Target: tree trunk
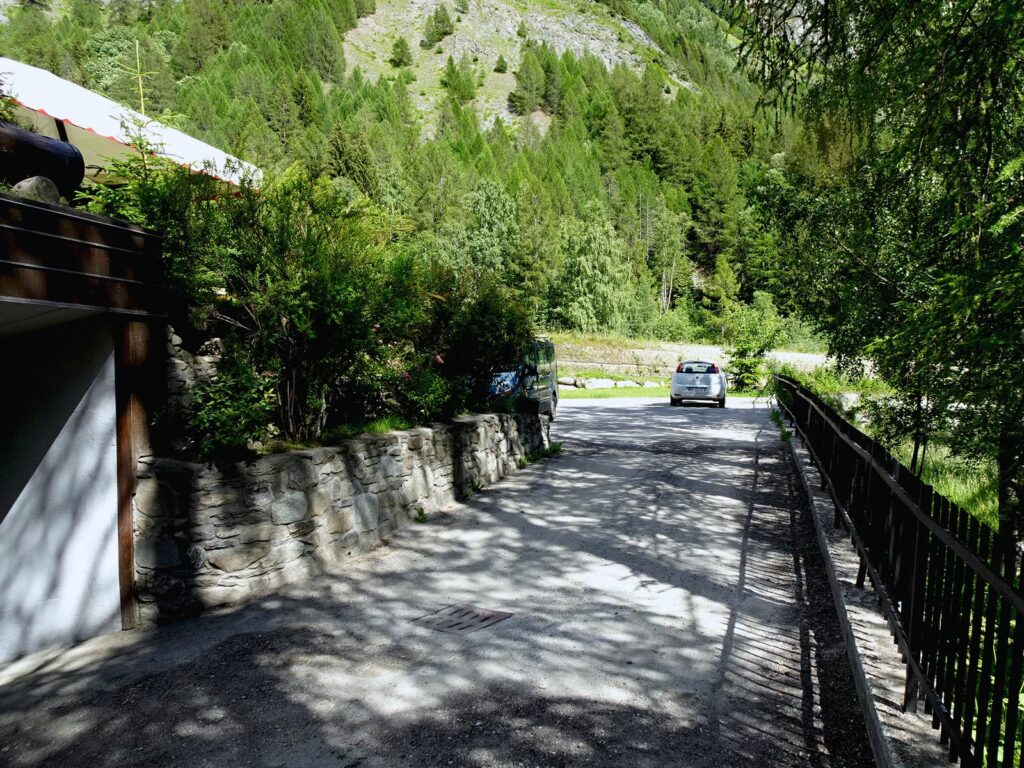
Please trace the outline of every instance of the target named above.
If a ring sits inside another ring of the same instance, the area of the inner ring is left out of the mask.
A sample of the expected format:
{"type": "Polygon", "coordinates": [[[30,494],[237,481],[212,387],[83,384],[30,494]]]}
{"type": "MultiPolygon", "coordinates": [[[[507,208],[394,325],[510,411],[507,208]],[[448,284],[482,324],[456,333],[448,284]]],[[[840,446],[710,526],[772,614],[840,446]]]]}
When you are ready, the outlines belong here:
{"type": "Polygon", "coordinates": [[[915,476],[920,477],[923,470],[923,460],[919,468],[918,463],[919,451],[921,446],[922,438],[921,418],[922,414],[922,398],[918,395],[916,402],[914,421],[913,452],[911,460],[911,471],[915,476]]]}
{"type": "Polygon", "coordinates": [[[1021,556],[1021,546],[1024,541],[1024,448],[1021,444],[1020,436],[1013,434],[1011,430],[1005,428],[1000,435],[997,460],[999,525],[998,536],[1001,552],[1007,563],[1015,563],[1017,558],[1021,556]]]}

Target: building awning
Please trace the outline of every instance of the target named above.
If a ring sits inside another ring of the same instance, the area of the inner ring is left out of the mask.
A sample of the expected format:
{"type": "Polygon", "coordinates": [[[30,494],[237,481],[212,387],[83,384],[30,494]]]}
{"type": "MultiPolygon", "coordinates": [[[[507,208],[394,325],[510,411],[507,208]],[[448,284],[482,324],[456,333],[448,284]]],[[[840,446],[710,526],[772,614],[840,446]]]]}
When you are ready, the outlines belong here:
{"type": "Polygon", "coordinates": [[[17,117],[42,135],[67,141],[77,147],[84,157],[87,178],[99,183],[110,183],[118,180],[109,170],[110,161],[132,153],[131,134],[142,134],[155,148],[158,154],[182,165],[237,186],[245,176],[258,183],[261,176],[259,169],[191,136],[150,119],[105,97],[46,71],[11,59],[0,57],[0,74],[7,92],[13,100],[17,117]]]}

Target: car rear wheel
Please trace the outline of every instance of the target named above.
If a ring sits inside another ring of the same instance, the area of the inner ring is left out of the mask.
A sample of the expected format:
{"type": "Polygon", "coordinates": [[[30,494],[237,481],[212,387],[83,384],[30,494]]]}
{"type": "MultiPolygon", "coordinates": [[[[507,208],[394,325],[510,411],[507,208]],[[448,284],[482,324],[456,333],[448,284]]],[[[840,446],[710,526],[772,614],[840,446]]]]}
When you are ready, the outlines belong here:
{"type": "Polygon", "coordinates": [[[552,397],[551,405],[549,413],[549,420],[554,421],[556,416],[557,402],[557,394],[552,397]]]}
{"type": "Polygon", "coordinates": [[[726,406],[726,398],[723,397],[723,398],[718,401],[718,407],[721,408],[725,408],[726,406]]]}
{"type": "Polygon", "coordinates": [[[674,398],[670,398],[670,405],[673,406],[677,406],[681,405],[681,399],[674,398]]]}

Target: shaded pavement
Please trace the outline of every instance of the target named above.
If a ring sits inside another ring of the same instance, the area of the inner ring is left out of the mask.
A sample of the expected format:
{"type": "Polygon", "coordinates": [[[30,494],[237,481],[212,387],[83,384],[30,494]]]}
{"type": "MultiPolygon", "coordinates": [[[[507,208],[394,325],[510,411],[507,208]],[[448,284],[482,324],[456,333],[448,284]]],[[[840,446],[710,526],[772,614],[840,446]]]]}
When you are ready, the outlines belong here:
{"type": "Polygon", "coordinates": [[[383,547],[302,588],[290,588],[252,605],[153,630],[99,637],[70,650],[31,656],[0,670],[0,766],[607,766],[869,766],[871,759],[833,607],[794,472],[765,410],[736,399],[727,410],[632,399],[563,402],[552,434],[565,447],[562,455],[532,466],[423,525],[411,525],[383,547]],[[455,602],[514,614],[472,634],[442,633],[412,621],[455,602]]]}

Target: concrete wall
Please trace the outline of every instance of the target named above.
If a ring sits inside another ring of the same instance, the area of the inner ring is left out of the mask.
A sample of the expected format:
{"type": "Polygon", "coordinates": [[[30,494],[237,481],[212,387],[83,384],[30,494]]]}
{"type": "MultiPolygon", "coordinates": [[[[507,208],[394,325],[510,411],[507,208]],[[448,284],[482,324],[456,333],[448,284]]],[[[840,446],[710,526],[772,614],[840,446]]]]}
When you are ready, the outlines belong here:
{"type": "Polygon", "coordinates": [[[460,417],[452,423],[350,440],[339,446],[264,457],[251,462],[219,467],[161,459],[141,461],[134,516],[137,583],[144,621],[179,616],[269,593],[279,585],[306,577],[334,561],[375,546],[421,512],[430,513],[515,471],[527,454],[548,444],[547,416],[480,415],[460,417]]]}
{"type": "Polygon", "coordinates": [[[105,319],[72,321],[46,330],[0,338],[0,355],[6,364],[0,391],[0,556],[0,662],[54,644],[85,638],[120,626],[116,521],[117,507],[114,363],[110,326],[105,319]]]}

